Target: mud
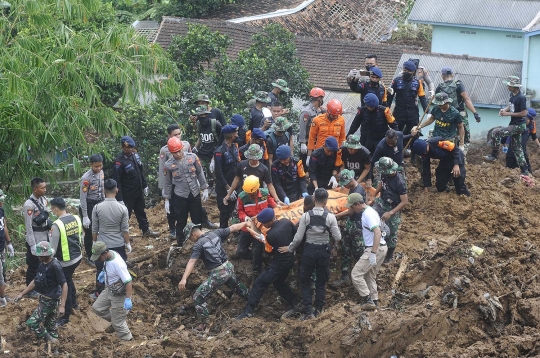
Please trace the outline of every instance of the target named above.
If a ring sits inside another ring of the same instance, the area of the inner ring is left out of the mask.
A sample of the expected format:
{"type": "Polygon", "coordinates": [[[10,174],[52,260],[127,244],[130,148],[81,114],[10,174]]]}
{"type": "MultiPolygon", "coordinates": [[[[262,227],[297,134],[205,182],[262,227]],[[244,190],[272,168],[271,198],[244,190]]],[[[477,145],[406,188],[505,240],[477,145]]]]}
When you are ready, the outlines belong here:
{"type": "MultiPolygon", "coordinates": [[[[75,312],[66,328],[60,328],[61,343],[52,350],[62,357],[264,357],[391,357],[527,357],[540,355],[540,281],[540,239],[538,235],[540,199],[539,186],[527,187],[519,181],[519,169],[505,169],[502,164],[483,163],[481,156],[490,152],[486,145],[476,145],[468,154],[467,183],[472,193],[470,198],[457,196],[453,193],[424,192],[416,167],[407,166],[411,201],[404,211],[397,252],[398,258],[392,264],[384,265],[379,276],[380,305],[377,311],[362,314],[358,305],[358,295],[351,286],[336,290],[328,289],[325,312],[312,321],[279,320],[285,307],[272,287],[267,291],[254,318],[237,322],[232,319],[241,312],[245,303],[237,296],[228,299],[226,289],[210,298],[211,326],[207,333],[193,330],[196,322],[191,296],[207,274],[200,264],[187,282],[187,291],[180,292],[176,289],[191,251],[191,243],[175,256],[171,268],[167,268],[166,259],[169,245],[163,204],[148,210],[151,227],[164,233],[159,240],[141,238],[135,220],[131,221],[134,250],[130,257],[133,261],[151,252],[149,258],[133,265],[135,294],[128,323],[134,336],[132,342],[120,342],[115,335],[103,332],[107,324],[92,313],[89,295],[94,286],[94,272],[84,263],[75,274],[80,309],[75,312]],[[470,252],[473,244],[485,250],[479,257],[470,252]],[[404,273],[393,289],[399,266],[404,266],[404,273]]],[[[23,324],[36,305],[36,301],[25,299],[0,310],[0,331],[6,343],[2,348],[15,357],[46,356],[46,349],[23,324]]],[[[10,274],[6,293],[13,298],[24,286],[24,268],[10,274]]],[[[232,260],[241,282],[251,285],[250,262],[232,260]]],[[[534,170],[538,170],[540,152],[531,142],[529,150],[534,170]]],[[[331,281],[340,276],[340,265],[338,260],[331,262],[331,281]]],[[[214,199],[210,199],[208,209],[215,222],[218,214],[214,199]]],[[[235,244],[232,240],[224,245],[229,254],[234,251],[235,244]]],[[[298,282],[295,274],[290,274],[289,283],[297,289],[298,282]]]]}

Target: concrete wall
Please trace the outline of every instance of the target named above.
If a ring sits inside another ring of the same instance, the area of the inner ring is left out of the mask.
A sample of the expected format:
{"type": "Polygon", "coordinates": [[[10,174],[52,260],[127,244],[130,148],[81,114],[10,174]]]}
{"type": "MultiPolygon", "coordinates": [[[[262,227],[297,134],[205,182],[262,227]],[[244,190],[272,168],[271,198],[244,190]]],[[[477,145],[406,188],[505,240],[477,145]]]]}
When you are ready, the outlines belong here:
{"type": "Polygon", "coordinates": [[[524,41],[523,34],[513,32],[446,26],[441,26],[435,25],[433,28],[432,46],[431,51],[437,53],[460,55],[466,54],[471,56],[488,58],[492,58],[522,61],[524,45],[524,41]]]}
{"type": "Polygon", "coordinates": [[[529,55],[528,64],[529,62],[528,74],[527,89],[535,91],[535,95],[531,98],[536,99],[540,99],[540,65],[539,67],[540,59],[540,35],[530,37],[529,50],[529,55]]]}

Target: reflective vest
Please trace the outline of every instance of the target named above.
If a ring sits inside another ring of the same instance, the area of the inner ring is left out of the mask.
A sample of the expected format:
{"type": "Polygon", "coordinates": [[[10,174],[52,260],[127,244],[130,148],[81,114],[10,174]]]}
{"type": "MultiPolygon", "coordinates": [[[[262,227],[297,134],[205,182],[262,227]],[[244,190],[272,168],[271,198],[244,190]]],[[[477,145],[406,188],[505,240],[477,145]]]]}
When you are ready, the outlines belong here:
{"type": "Polygon", "coordinates": [[[55,256],[59,261],[67,262],[76,257],[82,254],[81,248],[83,235],[82,234],[83,228],[79,216],[75,215],[70,215],[57,219],[54,223],[58,227],[60,234],[60,239],[55,256]]]}

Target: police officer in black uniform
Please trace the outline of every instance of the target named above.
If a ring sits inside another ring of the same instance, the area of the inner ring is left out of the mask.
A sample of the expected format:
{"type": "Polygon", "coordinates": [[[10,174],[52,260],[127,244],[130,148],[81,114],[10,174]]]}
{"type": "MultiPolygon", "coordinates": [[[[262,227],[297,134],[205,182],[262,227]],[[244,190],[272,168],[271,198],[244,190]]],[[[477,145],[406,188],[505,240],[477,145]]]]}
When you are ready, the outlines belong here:
{"type": "Polygon", "coordinates": [[[377,67],[371,67],[369,79],[363,81],[359,81],[356,77],[351,79],[349,83],[350,88],[353,92],[360,93],[361,97],[361,106],[365,106],[365,96],[370,93],[376,95],[381,105],[386,106],[387,96],[387,91],[383,84],[380,81],[383,76],[382,71],[377,67]]]}
{"type": "Polygon", "coordinates": [[[227,228],[229,219],[235,209],[235,202],[237,198],[235,190],[229,199],[229,205],[224,205],[223,200],[227,193],[236,175],[237,164],[240,160],[236,140],[238,136],[238,126],[234,125],[227,125],[223,127],[221,132],[224,137],[224,141],[216,150],[214,154],[216,185],[217,204],[220,212],[220,228],[227,228]]]}
{"type": "Polygon", "coordinates": [[[310,157],[309,170],[309,179],[310,181],[309,186],[312,193],[316,188],[332,189],[337,187],[338,183],[336,178],[339,172],[342,163],[337,154],[338,149],[338,141],[333,137],[328,137],[325,141],[325,143],[323,147],[313,151],[310,157]]]}
{"type": "Polygon", "coordinates": [[[283,145],[277,148],[276,153],[277,158],[272,164],[271,169],[272,181],[279,197],[286,205],[308,195],[307,191],[306,174],[304,171],[302,161],[292,157],[290,147],[286,145],[283,145]]]}
{"type": "Polygon", "coordinates": [[[149,191],[142,168],[142,164],[138,156],[135,156],[132,150],[135,146],[135,141],[129,136],[121,137],[122,153],[116,157],[113,169],[113,179],[117,182],[118,188],[118,192],[116,196],[117,201],[125,205],[128,210],[128,216],[134,211],[140,228],[143,232],[143,236],[157,237],[160,233],[150,230],[145,210],[145,203],[143,193],[147,196],[149,191]]]}

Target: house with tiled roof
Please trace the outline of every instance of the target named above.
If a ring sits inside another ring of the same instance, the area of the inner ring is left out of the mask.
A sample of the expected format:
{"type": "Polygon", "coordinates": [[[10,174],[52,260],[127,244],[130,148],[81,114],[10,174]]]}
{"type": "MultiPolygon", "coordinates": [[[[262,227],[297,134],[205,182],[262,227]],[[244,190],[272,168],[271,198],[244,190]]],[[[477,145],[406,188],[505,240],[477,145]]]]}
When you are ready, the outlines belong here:
{"type": "MultiPolygon", "coordinates": [[[[508,120],[498,117],[498,109],[504,107],[508,104],[509,93],[501,81],[506,76],[515,75],[521,77],[523,85],[522,89],[533,107],[540,108],[540,69],[538,65],[540,56],[540,1],[522,0],[454,0],[450,3],[442,1],[416,0],[408,18],[408,22],[433,25],[431,54],[420,54],[421,62],[439,82],[441,66],[451,66],[465,84],[466,89],[475,105],[483,109],[483,116],[489,120],[489,125],[507,124],[508,120]]],[[[404,54],[401,63],[410,54],[404,54]]]]}
{"type": "MultiPolygon", "coordinates": [[[[412,49],[401,46],[382,44],[371,44],[356,40],[319,38],[303,36],[295,36],[297,54],[301,63],[310,75],[310,82],[315,86],[321,87],[327,92],[327,98],[337,98],[342,102],[347,112],[346,119],[350,122],[353,118],[360,101],[359,94],[351,92],[346,82],[347,73],[352,69],[363,67],[365,55],[375,53],[378,57],[379,66],[385,75],[384,81],[389,84],[395,70],[404,51],[411,51],[412,49]]],[[[207,25],[213,31],[217,31],[228,36],[233,41],[228,50],[228,54],[231,58],[235,58],[240,50],[249,48],[252,43],[252,35],[263,30],[261,27],[251,26],[224,21],[187,19],[164,16],[154,42],[165,48],[169,46],[174,36],[183,36],[187,34],[189,22],[207,25]]],[[[296,109],[301,109],[304,104],[301,100],[294,101],[296,109]]]]}

